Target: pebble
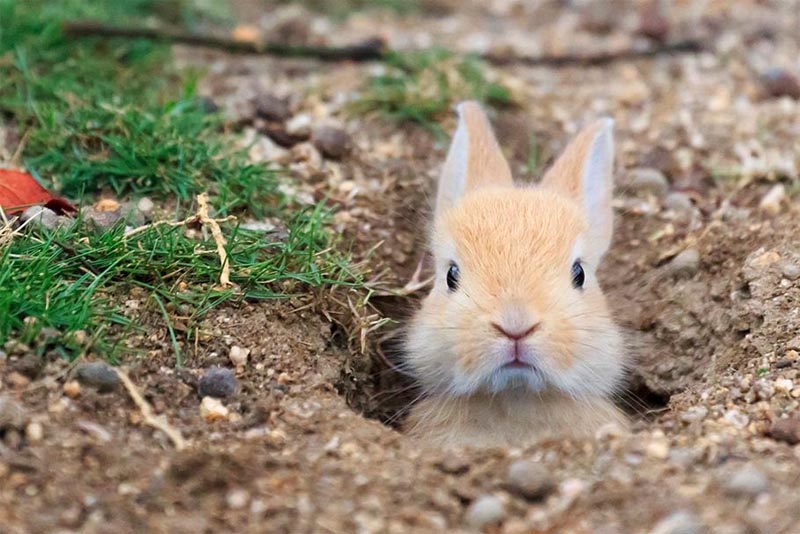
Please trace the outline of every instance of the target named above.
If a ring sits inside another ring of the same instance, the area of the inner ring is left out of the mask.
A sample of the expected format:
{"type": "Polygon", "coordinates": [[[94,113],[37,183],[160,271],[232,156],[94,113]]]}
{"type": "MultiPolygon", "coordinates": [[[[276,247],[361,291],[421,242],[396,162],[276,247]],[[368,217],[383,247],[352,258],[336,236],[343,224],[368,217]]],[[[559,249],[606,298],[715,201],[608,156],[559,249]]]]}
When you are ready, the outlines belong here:
{"type": "Polygon", "coordinates": [[[646,167],[639,167],[633,169],[629,172],[627,185],[625,189],[637,195],[646,194],[651,194],[661,198],[666,194],[669,184],[664,174],[658,169],[646,167]]]}
{"type": "Polygon", "coordinates": [[[752,497],[765,492],[768,488],[768,482],[766,476],[753,465],[747,464],[740,468],[730,475],[721,480],[723,489],[729,494],[735,496],[748,496],[752,497]]]}
{"type": "Polygon", "coordinates": [[[779,214],[782,211],[784,202],[786,198],[786,192],[784,184],[776,184],[763,196],[759,203],[759,209],[766,214],[770,216],[774,216],[779,214]]]}
{"type": "Polygon", "coordinates": [[[694,513],[684,510],[679,510],[667,516],[658,522],[650,532],[650,534],[700,534],[706,530],[703,525],[694,513]]]}
{"type": "Polygon", "coordinates": [[[27,418],[24,408],[15,400],[5,395],[0,395],[0,430],[7,429],[18,429],[23,427],[27,418]]]}
{"type": "Polygon", "coordinates": [[[771,97],[777,97],[788,96],[795,99],[800,99],[800,80],[792,73],[780,68],[770,68],[761,74],[761,82],[766,94],[771,97]]]}
{"type": "Polygon", "coordinates": [[[96,361],[95,362],[85,363],[78,366],[75,372],[75,377],[81,384],[95,388],[98,392],[103,393],[112,391],[117,387],[120,382],[119,377],[113,368],[104,362],[96,361]]]}
{"type": "Polygon", "coordinates": [[[289,135],[306,138],[310,135],[311,131],[312,117],[307,113],[301,113],[293,117],[286,122],[286,131],[289,135]]]}
{"type": "Polygon", "coordinates": [[[664,460],[669,457],[670,447],[667,439],[654,439],[648,442],[645,447],[645,452],[649,457],[660,460],[664,460]]]}
{"type": "Polygon", "coordinates": [[[43,427],[40,423],[36,422],[32,422],[27,425],[25,431],[26,439],[31,443],[38,443],[42,441],[44,435],[44,431],[43,427]]]}
{"type": "Polygon", "coordinates": [[[483,495],[474,500],[467,509],[465,515],[465,520],[468,525],[477,529],[482,529],[486,526],[491,524],[498,523],[503,520],[506,514],[506,507],[504,502],[499,496],[493,495],[483,495]]]}
{"type": "Polygon", "coordinates": [[[243,348],[235,345],[230,348],[229,357],[230,361],[237,367],[241,367],[247,364],[250,352],[250,349],[243,348]]]}
{"type": "Polygon", "coordinates": [[[81,388],[80,383],[76,380],[69,380],[64,384],[63,388],[64,394],[71,398],[77,398],[81,392],[81,388]]]}
{"type": "Polygon", "coordinates": [[[723,419],[727,422],[734,427],[738,429],[742,429],[746,427],[749,422],[749,417],[734,407],[725,412],[723,419]]]}
{"type": "Polygon", "coordinates": [[[781,441],[793,446],[800,443],[800,420],[796,416],[783,419],[779,419],[773,423],[768,432],[769,436],[778,441],[781,441]]]}
{"type": "Polygon", "coordinates": [[[250,499],[250,495],[246,490],[242,489],[234,489],[229,492],[226,497],[226,502],[229,508],[237,510],[242,509],[249,503],[250,499]]]}
{"type": "Polygon", "coordinates": [[[137,203],[137,210],[144,216],[149,219],[152,214],[154,209],[154,202],[150,198],[146,197],[141,197],[137,203]]]}
{"type": "Polygon", "coordinates": [[[220,420],[224,420],[228,418],[230,414],[228,408],[223,405],[221,401],[215,398],[207,396],[202,399],[200,406],[200,411],[201,415],[206,422],[212,422],[220,420]]]}
{"type": "Polygon", "coordinates": [[[790,280],[795,280],[800,278],[800,264],[789,261],[785,261],[781,266],[781,271],[784,277],[790,280]]]}
{"type": "Polygon", "coordinates": [[[94,206],[94,210],[98,212],[115,212],[120,210],[121,206],[117,200],[109,198],[105,198],[99,200],[94,206]]]}
{"type": "Polygon", "coordinates": [[[679,415],[682,422],[688,423],[692,423],[704,420],[708,413],[708,409],[704,406],[694,406],[689,408],[679,415]]]}
{"type": "Polygon", "coordinates": [[[508,486],[510,491],[530,500],[540,500],[547,496],[554,488],[554,484],[548,470],[538,462],[523,459],[513,462],[509,467],[507,475],[508,486]]]}
{"type": "Polygon", "coordinates": [[[437,463],[437,467],[442,471],[449,474],[455,474],[457,475],[465,473],[469,470],[470,464],[467,458],[457,454],[447,454],[441,461],[437,463]]]}
{"type": "Polygon", "coordinates": [[[267,120],[272,121],[282,122],[290,118],[291,114],[287,101],[272,94],[261,94],[256,98],[255,105],[256,114],[260,117],[267,120]]]}
{"type": "Polygon", "coordinates": [[[794,388],[794,384],[792,380],[784,378],[775,380],[774,385],[774,390],[786,394],[790,394],[794,388]]]}
{"type": "Polygon", "coordinates": [[[233,371],[226,368],[214,367],[205,372],[198,382],[198,392],[201,397],[226,398],[230,397],[236,392],[237,386],[237,381],[233,371]]]}
{"type": "Polygon", "coordinates": [[[24,223],[31,220],[30,224],[35,224],[43,228],[50,229],[56,228],[60,223],[60,219],[56,213],[48,208],[41,206],[31,206],[24,211],[19,219],[24,223]]]}
{"type": "Polygon", "coordinates": [[[276,225],[270,222],[266,221],[255,221],[251,222],[248,222],[241,224],[240,228],[245,230],[258,232],[269,233],[274,231],[277,227],[276,225]]]}
{"type": "Polygon", "coordinates": [[[681,192],[671,192],[664,198],[664,205],[666,209],[680,213],[690,212],[694,206],[689,196],[681,192]]]}
{"type": "Polygon", "coordinates": [[[688,248],[673,258],[669,264],[670,270],[674,275],[691,277],[698,271],[700,262],[700,255],[696,248],[688,248]]]}
{"type": "Polygon", "coordinates": [[[348,153],[351,147],[351,139],[347,132],[341,128],[330,126],[320,126],[313,131],[312,137],[312,141],[315,147],[326,157],[333,159],[339,159],[348,153]]]}
{"type": "Polygon", "coordinates": [[[91,223],[96,230],[104,231],[113,227],[121,218],[121,211],[100,211],[89,207],[82,209],[82,213],[85,219],[91,223]]]}

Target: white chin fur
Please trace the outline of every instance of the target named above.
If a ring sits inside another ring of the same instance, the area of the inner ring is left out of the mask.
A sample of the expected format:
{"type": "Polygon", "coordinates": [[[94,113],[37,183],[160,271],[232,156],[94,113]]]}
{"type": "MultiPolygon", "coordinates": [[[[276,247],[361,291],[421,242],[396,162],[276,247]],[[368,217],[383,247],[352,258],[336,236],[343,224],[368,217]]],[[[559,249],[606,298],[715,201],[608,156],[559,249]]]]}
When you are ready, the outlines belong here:
{"type": "Polygon", "coordinates": [[[534,368],[499,368],[492,373],[486,382],[488,390],[492,393],[498,393],[505,390],[514,389],[525,389],[529,391],[536,392],[542,391],[547,385],[545,380],[540,371],[534,368]]]}

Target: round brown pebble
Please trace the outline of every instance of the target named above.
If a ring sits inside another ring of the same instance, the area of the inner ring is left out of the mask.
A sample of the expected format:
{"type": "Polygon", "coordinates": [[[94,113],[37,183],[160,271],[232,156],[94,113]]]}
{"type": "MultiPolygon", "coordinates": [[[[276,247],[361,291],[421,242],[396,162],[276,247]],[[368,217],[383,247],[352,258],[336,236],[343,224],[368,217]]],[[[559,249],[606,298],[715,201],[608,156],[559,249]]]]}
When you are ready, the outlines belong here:
{"type": "Polygon", "coordinates": [[[509,467],[507,475],[507,482],[509,490],[529,500],[539,500],[545,497],[553,490],[554,486],[551,476],[545,467],[538,463],[531,460],[523,460],[514,461],[509,467]]]}
{"type": "Polygon", "coordinates": [[[351,145],[351,141],[350,137],[343,129],[329,126],[322,126],[315,129],[312,135],[312,141],[315,147],[326,157],[333,159],[337,159],[341,158],[349,152],[351,145]]]}

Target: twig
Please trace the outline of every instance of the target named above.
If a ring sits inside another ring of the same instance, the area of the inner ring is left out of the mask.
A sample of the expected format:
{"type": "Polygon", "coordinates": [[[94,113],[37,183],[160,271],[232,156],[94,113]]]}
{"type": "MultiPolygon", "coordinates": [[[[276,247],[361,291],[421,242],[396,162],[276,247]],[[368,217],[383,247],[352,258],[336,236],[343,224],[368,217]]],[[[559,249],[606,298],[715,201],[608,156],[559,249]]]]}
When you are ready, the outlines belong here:
{"type": "Polygon", "coordinates": [[[197,214],[202,224],[209,226],[214,240],[217,246],[217,250],[220,260],[222,268],[219,280],[220,286],[227,287],[231,286],[230,277],[230,267],[225,246],[226,243],[221,231],[220,227],[216,220],[212,218],[208,215],[208,198],[206,193],[202,193],[196,198],[199,206],[197,214]]]}
{"type": "Polygon", "coordinates": [[[127,391],[129,395],[141,412],[145,424],[163,432],[172,442],[176,450],[180,451],[186,448],[187,444],[180,432],[169,424],[164,416],[154,414],[151,405],[144,399],[139,391],[125,372],[118,368],[114,369],[127,391]]]}
{"type": "Polygon", "coordinates": [[[385,52],[385,43],[381,38],[375,38],[349,46],[337,47],[315,46],[293,46],[276,43],[262,43],[232,39],[220,36],[184,32],[170,29],[134,28],[108,25],[93,21],[68,21],[63,24],[62,29],[67,36],[78,37],[92,36],[137,39],[163,40],[176,43],[219,49],[234,53],[275,55],[286,57],[298,57],[313,58],[325,61],[367,61],[383,59],[385,52]]]}
{"type": "MultiPolygon", "coordinates": [[[[274,55],[284,57],[309,58],[325,61],[349,61],[360,62],[385,60],[392,53],[383,39],[376,37],[353,45],[338,47],[316,46],[293,46],[276,43],[263,43],[235,39],[222,36],[184,32],[165,28],[136,28],[108,25],[93,21],[67,21],[62,26],[65,35],[73,37],[108,37],[159,40],[218,49],[233,53],[274,55]]],[[[523,56],[488,53],[479,56],[485,61],[498,66],[515,65],[562,67],[571,66],[597,66],[619,61],[629,61],[676,53],[697,53],[704,49],[703,42],[696,40],[684,40],[643,49],[629,49],[585,55],[577,54],[530,56],[523,56]]]]}
{"type": "Polygon", "coordinates": [[[501,66],[505,65],[518,64],[529,66],[545,66],[554,67],[577,66],[600,66],[619,61],[627,61],[650,58],[655,56],[682,53],[699,53],[705,48],[699,40],[684,40],[644,49],[627,49],[611,52],[602,52],[590,55],[574,54],[557,55],[527,56],[500,55],[491,53],[482,55],[482,59],[492,64],[501,66]]]}

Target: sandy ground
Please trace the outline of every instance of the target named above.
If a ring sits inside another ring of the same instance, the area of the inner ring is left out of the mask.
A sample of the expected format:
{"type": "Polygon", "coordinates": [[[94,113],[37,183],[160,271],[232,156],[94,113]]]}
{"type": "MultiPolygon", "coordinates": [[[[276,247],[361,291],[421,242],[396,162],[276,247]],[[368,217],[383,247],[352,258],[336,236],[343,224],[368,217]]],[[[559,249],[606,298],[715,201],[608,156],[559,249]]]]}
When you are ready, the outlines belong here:
{"type": "MultiPolygon", "coordinates": [[[[618,172],[617,235],[601,276],[618,318],[632,341],[638,362],[623,402],[636,420],[631,434],[607,432],[582,442],[547,442],[527,450],[457,451],[425,450],[380,420],[393,419],[408,398],[403,382],[382,361],[398,357],[389,326],[347,339],[385,316],[402,320],[420,296],[375,298],[373,307],[349,316],[340,302],[361,296],[354,292],[325,293],[285,302],[250,303],[213,312],[183,369],[175,369],[168,333],[159,327],[133,342],[144,354],[129,365],[130,376],[152,406],[189,440],[184,451],[147,425],[122,386],[104,394],[85,384],[76,389],[64,362],[52,362],[30,378],[21,369],[24,353],[0,361],[0,532],[430,532],[443,531],[619,533],[800,533],[800,402],[800,235],[795,201],[800,149],[800,102],[788,96],[769,96],[768,68],[800,73],[800,5],[797,1],[670,2],[669,39],[696,37],[709,44],[706,52],[587,68],[512,67],[497,73],[519,93],[520,106],[496,113],[493,123],[519,177],[531,179],[525,165],[532,135],[541,149],[537,175],[584,121],[605,113],[616,118],[618,172]],[[233,367],[229,355],[233,346],[251,350],[247,362],[235,369],[239,390],[223,403],[230,414],[214,422],[203,418],[196,381],[211,366],[233,367]],[[527,490],[508,473],[511,467],[529,472],[527,490]],[[665,181],[643,179],[642,168],[655,170],[665,181]]],[[[383,289],[402,287],[421,258],[428,199],[445,147],[423,129],[350,116],[343,104],[375,67],[235,57],[179,48],[179,60],[209,68],[202,87],[255,141],[253,159],[282,158],[302,195],[314,200],[328,195],[339,210],[334,224],[383,289]],[[355,149],[341,160],[325,159],[306,142],[285,150],[268,140],[254,115],[254,98],[287,95],[292,116],[307,114],[313,124],[336,124],[349,132],[355,149]]],[[[511,49],[530,54],[615,49],[642,44],[638,3],[611,1],[602,8],[499,1],[434,14],[366,14],[335,22],[284,7],[260,22],[268,30],[282,23],[304,39],[343,42],[382,32],[395,47],[439,44],[455,49],[511,49]]],[[[240,7],[255,23],[261,11],[248,4],[240,7]]]]}

